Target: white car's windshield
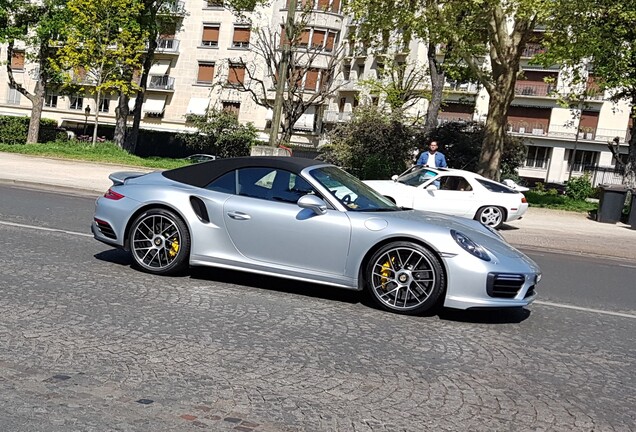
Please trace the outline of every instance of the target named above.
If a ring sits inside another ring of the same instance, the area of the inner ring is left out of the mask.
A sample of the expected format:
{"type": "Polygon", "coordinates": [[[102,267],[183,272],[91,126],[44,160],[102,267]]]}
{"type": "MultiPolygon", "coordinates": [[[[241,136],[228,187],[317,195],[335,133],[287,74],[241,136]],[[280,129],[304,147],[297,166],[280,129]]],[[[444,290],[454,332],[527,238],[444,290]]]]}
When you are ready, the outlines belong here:
{"type": "Polygon", "coordinates": [[[427,168],[420,166],[415,166],[409,170],[398,177],[397,181],[401,183],[413,186],[418,186],[437,176],[438,173],[427,168]]]}
{"type": "Polygon", "coordinates": [[[398,211],[402,210],[392,202],[365,184],[355,177],[340,169],[334,166],[330,167],[318,168],[310,171],[310,175],[314,177],[318,182],[330,191],[332,195],[336,198],[350,210],[355,211],[365,211],[369,212],[384,211],[398,211]]]}

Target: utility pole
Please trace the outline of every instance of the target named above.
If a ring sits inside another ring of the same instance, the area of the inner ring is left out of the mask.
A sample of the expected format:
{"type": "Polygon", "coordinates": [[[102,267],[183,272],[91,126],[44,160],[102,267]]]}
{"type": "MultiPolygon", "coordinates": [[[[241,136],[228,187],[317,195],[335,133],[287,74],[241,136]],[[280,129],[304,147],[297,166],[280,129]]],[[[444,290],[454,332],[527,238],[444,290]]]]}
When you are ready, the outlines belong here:
{"type": "Polygon", "coordinates": [[[289,0],[287,19],[285,30],[286,39],[284,42],[282,39],[283,34],[281,33],[281,43],[282,47],[281,59],[278,70],[278,80],[276,86],[276,91],[273,111],[271,132],[270,133],[269,146],[276,147],[278,143],[278,137],[280,126],[282,107],[285,87],[287,79],[287,70],[292,52],[291,47],[295,33],[295,16],[297,5],[297,0],[289,0]]]}

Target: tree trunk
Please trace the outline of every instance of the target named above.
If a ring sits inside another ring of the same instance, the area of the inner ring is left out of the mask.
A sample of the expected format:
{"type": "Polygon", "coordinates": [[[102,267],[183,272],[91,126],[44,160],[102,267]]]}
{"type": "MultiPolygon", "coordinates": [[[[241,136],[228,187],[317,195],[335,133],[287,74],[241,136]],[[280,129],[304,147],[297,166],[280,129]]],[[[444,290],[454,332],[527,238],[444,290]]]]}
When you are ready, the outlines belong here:
{"type": "Polygon", "coordinates": [[[424,132],[427,133],[432,130],[437,126],[438,118],[438,114],[441,106],[443,95],[443,91],[445,80],[445,75],[442,68],[440,68],[436,58],[436,45],[429,41],[427,55],[428,59],[431,83],[431,99],[428,105],[426,119],[424,127],[424,132]]]}
{"type": "Polygon", "coordinates": [[[95,107],[94,128],[92,140],[92,145],[95,146],[97,141],[98,130],[99,120],[99,108],[101,100],[101,93],[102,92],[98,91],[95,100],[95,107]]]}
{"type": "Polygon", "coordinates": [[[116,116],[115,122],[116,120],[114,135],[114,140],[119,147],[123,149],[125,145],[127,125],[127,120],[129,112],[128,104],[129,100],[128,96],[120,92],[119,96],[118,105],[115,110],[116,116]]]}
{"type": "Polygon", "coordinates": [[[630,134],[628,154],[628,159],[625,168],[625,174],[623,184],[631,188],[636,188],[636,94],[632,96],[632,104],[631,113],[632,125],[630,129],[630,134]]]}
{"type": "Polygon", "coordinates": [[[41,77],[37,80],[33,95],[29,98],[32,104],[32,109],[29,124],[27,139],[27,144],[33,144],[38,142],[40,126],[46,90],[45,83],[42,82],[42,78],[41,77]]]}

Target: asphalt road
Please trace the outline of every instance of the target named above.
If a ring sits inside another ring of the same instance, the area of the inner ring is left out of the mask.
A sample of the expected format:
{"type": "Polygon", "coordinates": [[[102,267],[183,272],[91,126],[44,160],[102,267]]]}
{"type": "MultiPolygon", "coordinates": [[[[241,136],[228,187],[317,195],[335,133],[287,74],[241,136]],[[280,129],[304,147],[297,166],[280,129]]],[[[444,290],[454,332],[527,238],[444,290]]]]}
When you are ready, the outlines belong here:
{"type": "Polygon", "coordinates": [[[442,311],[438,316],[404,317],[376,310],[359,293],[226,271],[198,269],[183,277],[159,278],[131,269],[129,256],[93,240],[88,231],[94,199],[0,186],[0,235],[3,240],[0,271],[0,431],[133,430],[346,431],[501,430],[635,430],[636,418],[636,350],[633,336],[636,330],[636,310],[633,292],[636,269],[625,262],[565,255],[529,252],[544,270],[539,302],[524,310],[476,312],[442,311]]]}

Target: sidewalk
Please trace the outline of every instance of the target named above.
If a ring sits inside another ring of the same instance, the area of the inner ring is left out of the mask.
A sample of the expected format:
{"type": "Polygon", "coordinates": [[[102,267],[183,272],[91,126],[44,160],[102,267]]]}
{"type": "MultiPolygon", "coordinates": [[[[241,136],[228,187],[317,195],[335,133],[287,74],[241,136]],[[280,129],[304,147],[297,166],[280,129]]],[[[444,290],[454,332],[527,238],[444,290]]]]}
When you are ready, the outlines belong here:
{"type": "MultiPolygon", "coordinates": [[[[622,223],[614,224],[601,223],[588,219],[586,214],[552,210],[531,207],[523,219],[506,224],[500,232],[512,244],[519,247],[550,251],[562,251],[571,253],[621,258],[636,262],[636,230],[622,223]]],[[[26,156],[0,152],[0,183],[62,189],[83,195],[96,196],[103,194],[111,185],[108,174],[118,171],[149,171],[151,170],[124,166],[26,156]]]]}

